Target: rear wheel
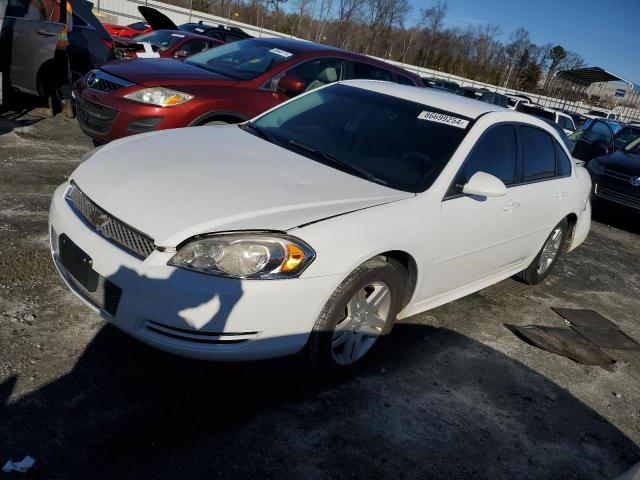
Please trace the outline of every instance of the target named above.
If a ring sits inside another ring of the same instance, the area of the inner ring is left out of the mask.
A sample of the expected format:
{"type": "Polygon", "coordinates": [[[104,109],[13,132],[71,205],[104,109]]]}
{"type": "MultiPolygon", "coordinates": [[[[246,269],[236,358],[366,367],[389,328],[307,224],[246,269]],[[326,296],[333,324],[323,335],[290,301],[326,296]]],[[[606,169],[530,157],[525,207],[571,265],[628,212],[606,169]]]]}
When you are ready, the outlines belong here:
{"type": "Polygon", "coordinates": [[[307,359],[314,370],[321,373],[332,373],[351,370],[356,363],[363,359],[383,334],[387,334],[391,330],[397,314],[401,310],[406,278],[405,268],[395,260],[377,257],[369,260],[359,267],[340,284],[325,305],[314,326],[305,350],[307,359]]]}
{"type": "Polygon", "coordinates": [[[540,251],[529,266],[524,270],[516,275],[516,278],[524,283],[532,285],[541,283],[548,275],[560,256],[562,248],[565,242],[568,225],[566,217],[554,228],[540,251]]]}

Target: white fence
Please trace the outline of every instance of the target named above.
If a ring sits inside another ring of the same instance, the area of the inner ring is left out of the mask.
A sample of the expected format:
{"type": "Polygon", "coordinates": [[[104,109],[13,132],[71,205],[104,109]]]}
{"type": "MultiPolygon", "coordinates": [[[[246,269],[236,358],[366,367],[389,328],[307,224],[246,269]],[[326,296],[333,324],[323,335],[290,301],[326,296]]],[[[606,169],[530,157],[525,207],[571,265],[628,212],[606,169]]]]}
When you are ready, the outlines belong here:
{"type": "MultiPolygon", "coordinates": [[[[113,16],[119,24],[127,24],[142,19],[137,7],[143,5],[150,6],[164,13],[178,25],[184,23],[202,21],[206,23],[220,24],[239,27],[251,35],[258,37],[298,38],[289,35],[206,13],[188,9],[153,0],[94,0],[94,10],[113,16]]],[[[380,59],[402,67],[423,77],[435,77],[453,81],[461,85],[479,88],[486,88],[494,92],[511,94],[518,93],[526,95],[535,102],[547,107],[563,109],[583,113],[596,108],[581,102],[572,102],[526,92],[521,92],[492,85],[437,71],[386,59],[380,59]]],[[[625,120],[640,119],[640,110],[625,109],[625,120]]]]}

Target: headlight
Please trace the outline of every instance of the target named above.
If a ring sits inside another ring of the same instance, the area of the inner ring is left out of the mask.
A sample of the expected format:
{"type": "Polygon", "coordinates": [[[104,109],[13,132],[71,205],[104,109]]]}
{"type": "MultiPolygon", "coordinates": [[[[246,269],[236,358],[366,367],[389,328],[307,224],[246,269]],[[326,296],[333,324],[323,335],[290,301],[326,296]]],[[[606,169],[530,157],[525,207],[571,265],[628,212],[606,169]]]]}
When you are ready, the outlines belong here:
{"type": "Polygon", "coordinates": [[[218,234],[195,239],[178,249],[177,253],[168,261],[169,265],[214,275],[238,278],[257,279],[273,279],[297,277],[313,260],[316,254],[308,245],[299,239],[283,234],[255,232],[244,232],[240,233],[218,234]]]}
{"type": "Polygon", "coordinates": [[[606,166],[604,161],[599,158],[595,158],[588,162],[588,163],[586,167],[588,171],[595,175],[603,175],[605,171],[606,166]]]}
{"type": "Polygon", "coordinates": [[[192,99],[193,95],[161,87],[152,87],[136,91],[123,96],[126,98],[137,102],[159,106],[163,107],[179,105],[184,103],[192,99]]]}

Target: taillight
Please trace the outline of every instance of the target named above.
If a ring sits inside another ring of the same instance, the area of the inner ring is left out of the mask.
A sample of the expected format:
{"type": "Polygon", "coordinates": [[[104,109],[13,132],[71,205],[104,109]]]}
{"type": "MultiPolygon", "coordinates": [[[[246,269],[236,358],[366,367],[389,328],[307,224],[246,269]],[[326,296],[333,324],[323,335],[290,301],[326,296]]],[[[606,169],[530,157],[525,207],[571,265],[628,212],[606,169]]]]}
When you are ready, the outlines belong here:
{"type": "Polygon", "coordinates": [[[103,38],[101,39],[105,46],[111,50],[114,48],[114,42],[112,38],[103,38]]]}

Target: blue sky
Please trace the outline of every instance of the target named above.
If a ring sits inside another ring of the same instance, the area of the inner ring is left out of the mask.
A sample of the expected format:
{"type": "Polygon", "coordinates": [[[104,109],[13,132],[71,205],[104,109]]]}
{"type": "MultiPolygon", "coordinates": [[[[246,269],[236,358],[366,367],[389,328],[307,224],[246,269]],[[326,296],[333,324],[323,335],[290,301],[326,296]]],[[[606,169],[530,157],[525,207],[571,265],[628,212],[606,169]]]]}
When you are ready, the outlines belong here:
{"type": "MultiPolygon", "coordinates": [[[[590,66],[599,66],[640,85],[640,0],[448,0],[449,7],[445,21],[445,28],[465,28],[470,24],[492,23],[500,26],[502,31],[502,40],[508,40],[509,34],[519,27],[524,27],[529,31],[532,42],[539,44],[553,43],[580,54],[590,66]]],[[[420,8],[430,7],[435,0],[411,0],[416,15],[420,8]]]]}

